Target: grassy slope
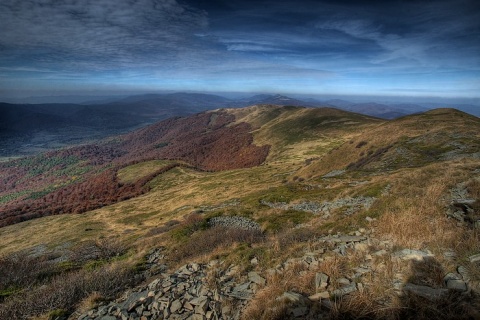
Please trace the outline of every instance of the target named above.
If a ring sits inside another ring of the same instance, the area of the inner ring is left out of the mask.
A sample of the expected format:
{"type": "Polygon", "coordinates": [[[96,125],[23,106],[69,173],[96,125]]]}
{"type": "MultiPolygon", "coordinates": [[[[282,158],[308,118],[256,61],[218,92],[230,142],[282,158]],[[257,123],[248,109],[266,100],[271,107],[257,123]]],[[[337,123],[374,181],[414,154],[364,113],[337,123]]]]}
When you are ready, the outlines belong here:
{"type": "MultiPolygon", "coordinates": [[[[333,109],[311,109],[292,107],[259,106],[248,108],[227,110],[237,116],[237,122],[247,121],[253,125],[255,129],[255,145],[272,144],[272,152],[266,164],[255,168],[209,173],[203,173],[181,168],[177,168],[160,176],[150,183],[155,188],[146,195],[87,213],[83,215],[68,215],[64,217],[49,217],[0,229],[2,240],[0,247],[2,253],[30,247],[43,243],[54,245],[108,235],[136,239],[147,233],[149,228],[157,226],[173,218],[178,219],[200,206],[217,204],[233,198],[247,198],[251,194],[258,194],[282,185],[282,181],[288,178],[304,165],[304,159],[322,156],[356,133],[358,129],[377,124],[378,120],[333,109]],[[47,235],[31,236],[38,228],[51,231],[47,235]],[[345,125],[352,127],[345,130],[345,125]]],[[[165,165],[166,161],[151,161],[144,163],[136,164],[119,171],[119,178],[124,182],[132,182],[165,165]]]]}
{"type": "MultiPolygon", "coordinates": [[[[362,228],[375,229],[375,237],[391,241],[396,248],[431,249],[440,258],[445,249],[457,251],[459,261],[466,261],[468,256],[479,251],[477,235],[445,218],[445,196],[459,183],[480,180],[478,158],[448,156],[479,153],[480,119],[455,111],[441,109],[388,122],[331,109],[282,108],[270,106],[257,106],[248,108],[227,110],[236,116],[237,122],[248,121],[254,128],[255,144],[260,145],[271,144],[271,152],[265,164],[252,168],[210,173],[181,168],[170,170],[151,181],[152,190],[145,195],[80,215],[52,216],[22,223],[0,229],[0,255],[45,244],[52,248],[65,244],[103,237],[116,237],[135,247],[163,244],[171,248],[182,244],[185,239],[172,237],[171,231],[152,236],[151,231],[173,219],[181,221],[193,211],[203,209],[207,215],[234,214],[247,216],[261,223],[270,240],[267,244],[245,250],[242,246],[217,250],[206,255],[200,255],[195,259],[207,261],[215,254],[240,264],[253,254],[263,257],[260,268],[272,267],[288,258],[302,253],[304,244],[293,242],[286,248],[277,249],[281,232],[289,232],[296,224],[307,223],[306,231],[316,235],[337,232],[347,233],[362,228]],[[369,196],[378,198],[369,210],[362,210],[351,216],[342,215],[342,210],[334,211],[330,217],[275,209],[260,204],[260,200],[279,201],[291,203],[328,201],[348,197],[369,196]],[[333,170],[345,169],[349,165],[386,146],[391,146],[386,152],[339,176],[325,179],[321,176],[333,170]],[[377,218],[374,223],[365,222],[367,216],[377,218]],[[230,206],[231,199],[237,199],[239,204],[230,206]],[[404,154],[413,161],[406,161],[404,154]],[[312,163],[304,161],[313,158],[312,163]]],[[[125,167],[119,174],[122,180],[132,181],[166,164],[160,160],[125,167]]],[[[375,285],[377,298],[385,298],[390,289],[392,273],[406,271],[407,265],[396,265],[391,267],[375,285]]],[[[439,258],[446,271],[454,271],[455,264],[439,258]]]]}

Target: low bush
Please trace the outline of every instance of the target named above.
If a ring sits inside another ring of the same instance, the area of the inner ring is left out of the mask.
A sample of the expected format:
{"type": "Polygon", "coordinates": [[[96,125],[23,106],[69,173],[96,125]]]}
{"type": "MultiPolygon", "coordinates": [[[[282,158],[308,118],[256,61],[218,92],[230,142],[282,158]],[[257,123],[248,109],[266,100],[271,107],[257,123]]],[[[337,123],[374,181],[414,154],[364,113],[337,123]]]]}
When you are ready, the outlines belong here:
{"type": "Polygon", "coordinates": [[[93,293],[97,292],[106,298],[112,298],[128,286],[133,284],[134,279],[132,270],[123,265],[118,264],[114,266],[105,266],[92,270],[81,270],[59,275],[54,278],[47,284],[31,288],[8,298],[0,306],[0,319],[26,319],[44,314],[52,310],[65,310],[65,313],[72,312],[75,305],[93,293]]]}
{"type": "Polygon", "coordinates": [[[181,244],[171,253],[171,258],[178,261],[184,259],[208,253],[220,247],[228,247],[235,243],[256,243],[261,241],[265,238],[260,230],[248,230],[235,228],[219,227],[214,227],[204,231],[195,233],[189,238],[187,242],[181,244]]]}

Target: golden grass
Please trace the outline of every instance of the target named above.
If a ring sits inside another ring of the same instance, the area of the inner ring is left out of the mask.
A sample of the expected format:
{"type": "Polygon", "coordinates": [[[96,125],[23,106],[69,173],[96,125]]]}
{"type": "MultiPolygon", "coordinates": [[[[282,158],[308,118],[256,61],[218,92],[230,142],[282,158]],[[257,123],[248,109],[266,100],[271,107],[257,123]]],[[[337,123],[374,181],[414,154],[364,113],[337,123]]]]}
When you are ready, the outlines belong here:
{"type": "Polygon", "coordinates": [[[160,169],[161,168],[173,163],[173,161],[165,160],[154,160],[150,161],[143,162],[136,164],[123,168],[118,171],[117,176],[120,182],[125,183],[132,183],[160,169]]]}

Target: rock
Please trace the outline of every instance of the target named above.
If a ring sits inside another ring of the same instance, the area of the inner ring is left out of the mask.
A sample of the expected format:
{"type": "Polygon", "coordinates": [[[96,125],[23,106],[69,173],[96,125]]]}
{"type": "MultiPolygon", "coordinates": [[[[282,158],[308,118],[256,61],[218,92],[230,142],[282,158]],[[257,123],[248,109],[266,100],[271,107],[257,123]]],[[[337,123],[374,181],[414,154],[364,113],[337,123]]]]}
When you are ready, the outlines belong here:
{"type": "Polygon", "coordinates": [[[324,273],[316,273],[315,280],[315,285],[316,291],[327,288],[329,279],[329,276],[324,273]]]}
{"type": "Polygon", "coordinates": [[[345,285],[349,285],[351,283],[350,280],[349,280],[346,278],[339,278],[338,280],[337,278],[337,283],[345,285]]]}
{"type": "Polygon", "coordinates": [[[142,298],[146,298],[148,296],[148,292],[147,290],[139,292],[135,293],[131,293],[128,297],[128,299],[120,305],[121,310],[122,309],[126,309],[130,312],[133,310],[143,302],[138,301],[142,298]]]}
{"type": "Polygon", "coordinates": [[[261,229],[259,224],[250,219],[244,217],[238,216],[222,216],[218,217],[214,217],[209,220],[209,225],[213,227],[214,226],[229,227],[242,229],[247,230],[256,230],[260,231],[261,229]]]}
{"type": "Polygon", "coordinates": [[[387,252],[387,251],[383,249],[378,251],[377,251],[373,253],[373,255],[378,256],[382,256],[388,253],[387,252]]]}
{"type": "Polygon", "coordinates": [[[469,257],[470,262],[473,263],[480,262],[480,253],[478,254],[476,254],[469,257]]]}
{"type": "Polygon", "coordinates": [[[470,283],[470,276],[467,268],[463,266],[459,266],[457,269],[458,273],[462,276],[463,280],[468,283],[469,281],[470,283]]]}
{"type": "Polygon", "coordinates": [[[195,306],[200,305],[204,303],[208,300],[208,297],[204,296],[200,296],[200,297],[195,298],[187,302],[191,303],[190,304],[195,306]]]}
{"type": "Polygon", "coordinates": [[[324,292],[317,293],[313,295],[308,297],[311,301],[318,301],[322,299],[326,299],[330,298],[330,295],[328,291],[322,291],[324,292]]]}
{"type": "Polygon", "coordinates": [[[116,320],[118,319],[114,316],[107,315],[103,316],[100,318],[98,319],[103,320],[116,320]]]}
{"type": "Polygon", "coordinates": [[[461,280],[460,280],[451,279],[447,281],[446,285],[448,289],[450,289],[460,291],[465,291],[467,290],[467,286],[465,282],[461,280]]]}
{"type": "Polygon", "coordinates": [[[348,285],[333,291],[332,294],[332,295],[336,297],[340,297],[351,293],[356,291],[357,290],[356,285],[355,283],[352,283],[348,285]]]}
{"type": "Polygon", "coordinates": [[[260,276],[258,273],[254,272],[250,272],[249,271],[248,276],[249,281],[250,281],[259,285],[264,286],[266,282],[266,279],[260,276]]]}
{"type": "Polygon", "coordinates": [[[440,289],[432,288],[427,286],[417,285],[409,283],[408,283],[404,285],[403,290],[405,292],[409,292],[427,299],[431,301],[434,301],[439,299],[443,297],[447,294],[448,294],[448,289],[440,289]]]}
{"type": "Polygon", "coordinates": [[[277,298],[279,300],[285,300],[290,302],[296,305],[302,306],[307,305],[310,303],[308,299],[299,293],[288,291],[286,292],[284,292],[283,295],[277,298]]]}
{"type": "Polygon", "coordinates": [[[182,308],[182,302],[179,300],[174,300],[170,306],[170,311],[172,314],[176,312],[182,308]]]}
{"type": "Polygon", "coordinates": [[[250,263],[253,265],[257,265],[258,263],[259,262],[257,257],[254,257],[254,258],[250,260],[250,263]]]}
{"type": "Polygon", "coordinates": [[[393,257],[395,257],[399,258],[403,260],[414,260],[421,261],[425,258],[434,256],[431,252],[427,251],[416,250],[408,249],[403,249],[392,254],[393,257]]]}

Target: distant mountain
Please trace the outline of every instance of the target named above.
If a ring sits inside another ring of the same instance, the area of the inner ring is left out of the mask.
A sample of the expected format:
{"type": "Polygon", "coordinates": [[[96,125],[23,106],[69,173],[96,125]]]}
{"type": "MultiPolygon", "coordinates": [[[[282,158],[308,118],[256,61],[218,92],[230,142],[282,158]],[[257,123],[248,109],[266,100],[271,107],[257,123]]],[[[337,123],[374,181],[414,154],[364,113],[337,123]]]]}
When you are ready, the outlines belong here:
{"type": "Polygon", "coordinates": [[[344,100],[338,99],[334,99],[325,101],[325,103],[331,106],[339,108],[343,110],[354,112],[377,117],[385,119],[393,119],[404,116],[410,114],[423,112],[429,109],[427,108],[413,104],[398,104],[390,105],[377,103],[373,102],[361,103],[356,103],[344,100]]]}
{"type": "MultiPolygon", "coordinates": [[[[323,101],[309,98],[294,98],[278,94],[262,94],[240,99],[230,99],[218,95],[208,94],[179,92],[164,94],[147,94],[124,97],[114,101],[102,100],[108,102],[93,104],[70,104],[62,103],[28,104],[16,104],[0,103],[0,157],[10,155],[28,154],[49,149],[63,145],[67,145],[105,137],[114,134],[124,133],[139,127],[172,117],[187,116],[204,111],[223,108],[240,108],[255,105],[299,106],[316,107],[331,107],[384,119],[395,119],[406,115],[423,112],[432,108],[446,106],[441,104],[429,103],[416,104],[412,103],[388,103],[366,102],[359,103],[341,99],[331,99],[323,101]]],[[[478,116],[480,116],[480,107],[473,105],[446,105],[478,116]]]]}
{"type": "Polygon", "coordinates": [[[233,104],[239,107],[244,107],[254,105],[268,104],[272,105],[287,106],[318,106],[320,105],[310,103],[305,101],[296,99],[281,95],[278,94],[274,95],[256,95],[249,98],[240,100],[233,104]]]}

